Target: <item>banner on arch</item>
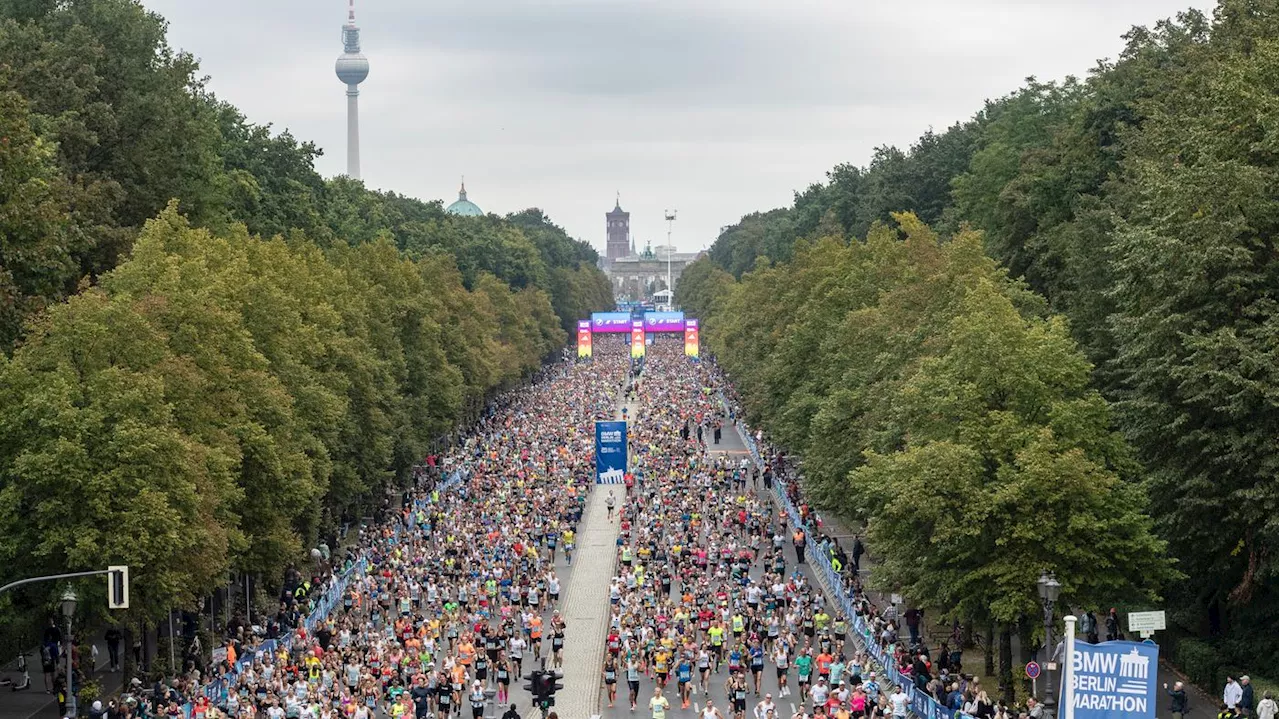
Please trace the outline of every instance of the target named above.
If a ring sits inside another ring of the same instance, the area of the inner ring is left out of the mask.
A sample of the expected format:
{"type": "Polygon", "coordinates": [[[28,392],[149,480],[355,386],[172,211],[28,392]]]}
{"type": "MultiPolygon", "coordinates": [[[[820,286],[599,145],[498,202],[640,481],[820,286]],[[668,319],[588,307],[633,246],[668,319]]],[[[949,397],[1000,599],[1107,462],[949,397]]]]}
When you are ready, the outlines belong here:
{"type": "Polygon", "coordinates": [[[700,356],[699,333],[699,324],[697,319],[686,319],[684,322],[685,344],[685,353],[687,357],[697,358],[700,356]]]}
{"type": "Polygon", "coordinates": [[[591,320],[579,320],[577,324],[577,352],[579,358],[588,358],[592,356],[592,325],[591,320]]]}

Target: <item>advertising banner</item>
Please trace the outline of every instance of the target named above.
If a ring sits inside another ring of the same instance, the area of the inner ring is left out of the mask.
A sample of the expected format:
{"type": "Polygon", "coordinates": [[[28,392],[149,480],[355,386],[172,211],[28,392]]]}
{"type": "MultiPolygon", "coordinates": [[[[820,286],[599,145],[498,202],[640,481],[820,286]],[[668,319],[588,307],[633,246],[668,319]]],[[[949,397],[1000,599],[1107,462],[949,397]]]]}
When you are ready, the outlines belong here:
{"type": "Polygon", "coordinates": [[[643,320],[633,320],[631,330],[631,358],[640,358],[644,356],[646,347],[644,325],[643,320]]]}
{"type": "Polygon", "coordinates": [[[592,332],[590,320],[579,320],[577,324],[577,352],[579,358],[589,358],[592,354],[592,332]]]}
{"type": "Polygon", "coordinates": [[[685,331],[685,318],[683,312],[644,312],[644,329],[648,332],[671,332],[677,333],[685,331]]]}
{"type": "MultiPolygon", "coordinates": [[[[1123,641],[1110,641],[1094,645],[1076,641],[1072,659],[1071,696],[1075,719],[1154,719],[1157,699],[1157,684],[1158,646],[1154,644],[1123,641]]],[[[1066,707],[1068,686],[1063,686],[1061,697],[1062,707],[1066,707]]]]}
{"type": "Polygon", "coordinates": [[[628,467],[627,444],[627,423],[623,421],[597,421],[595,424],[596,484],[623,484],[628,467]]]}
{"type": "Polygon", "coordinates": [[[696,358],[700,357],[699,336],[699,324],[697,319],[689,319],[684,321],[685,347],[685,352],[686,356],[696,358]]]}
{"type": "Polygon", "coordinates": [[[626,312],[596,312],[591,315],[591,331],[597,333],[625,333],[630,331],[632,320],[630,313],[626,312]]]}

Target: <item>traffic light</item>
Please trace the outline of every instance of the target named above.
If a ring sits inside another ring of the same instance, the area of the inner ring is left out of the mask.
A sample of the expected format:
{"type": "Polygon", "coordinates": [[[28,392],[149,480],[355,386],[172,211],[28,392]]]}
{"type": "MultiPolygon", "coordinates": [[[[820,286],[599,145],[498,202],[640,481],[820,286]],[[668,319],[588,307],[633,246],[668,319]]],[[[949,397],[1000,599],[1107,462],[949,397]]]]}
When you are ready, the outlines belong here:
{"type": "Polygon", "coordinates": [[[556,681],[562,677],[560,673],[543,670],[535,670],[526,676],[530,683],[524,685],[524,689],[532,694],[535,705],[544,707],[555,706],[555,692],[564,686],[556,681]]]}
{"type": "Polygon", "coordinates": [[[108,609],[129,609],[129,567],[125,565],[108,566],[108,609]]]}
{"type": "Polygon", "coordinates": [[[552,697],[555,690],[554,676],[544,670],[539,672],[534,680],[535,692],[534,692],[537,697],[544,700],[552,697]]]}

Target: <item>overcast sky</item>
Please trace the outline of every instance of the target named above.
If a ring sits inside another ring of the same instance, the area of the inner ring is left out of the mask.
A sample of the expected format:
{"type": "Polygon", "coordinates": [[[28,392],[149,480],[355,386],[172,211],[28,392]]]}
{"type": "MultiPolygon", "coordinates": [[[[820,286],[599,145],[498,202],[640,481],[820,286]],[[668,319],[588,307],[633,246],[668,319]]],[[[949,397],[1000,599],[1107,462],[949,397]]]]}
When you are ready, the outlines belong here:
{"type": "MultiPolygon", "coordinates": [[[[1027,75],[1049,80],[1086,73],[1098,59],[1118,55],[1124,33],[1134,24],[1149,25],[1193,4],[1193,0],[826,0],[356,0],[357,22],[372,70],[361,88],[362,175],[368,185],[426,199],[455,200],[460,177],[466,175],[469,198],[486,211],[502,214],[538,205],[573,235],[604,249],[605,214],[619,191],[638,245],[664,240],[663,209],[678,209],[673,240],[684,251],[702,248],[745,213],[790,205],[793,192],[819,180],[838,162],[865,164],[877,144],[908,145],[930,126],[939,130],[973,115],[985,100],[1017,89],[1027,75]]],[[[287,129],[325,149],[317,167],[325,177],[345,172],[345,88],[333,75],[347,0],[142,0],[170,21],[169,43],[197,55],[215,93],[241,108],[252,121],[287,129]]]]}

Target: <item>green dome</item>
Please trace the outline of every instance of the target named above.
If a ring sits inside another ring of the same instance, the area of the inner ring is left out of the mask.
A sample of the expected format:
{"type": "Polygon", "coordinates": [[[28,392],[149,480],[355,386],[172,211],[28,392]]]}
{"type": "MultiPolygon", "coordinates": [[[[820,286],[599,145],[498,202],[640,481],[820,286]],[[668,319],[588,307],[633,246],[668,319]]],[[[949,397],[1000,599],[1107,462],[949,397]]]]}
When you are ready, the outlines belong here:
{"type": "Polygon", "coordinates": [[[451,204],[446,208],[446,212],[450,214],[464,216],[481,216],[485,214],[478,206],[467,199],[467,195],[464,182],[460,188],[458,200],[451,204]]]}

